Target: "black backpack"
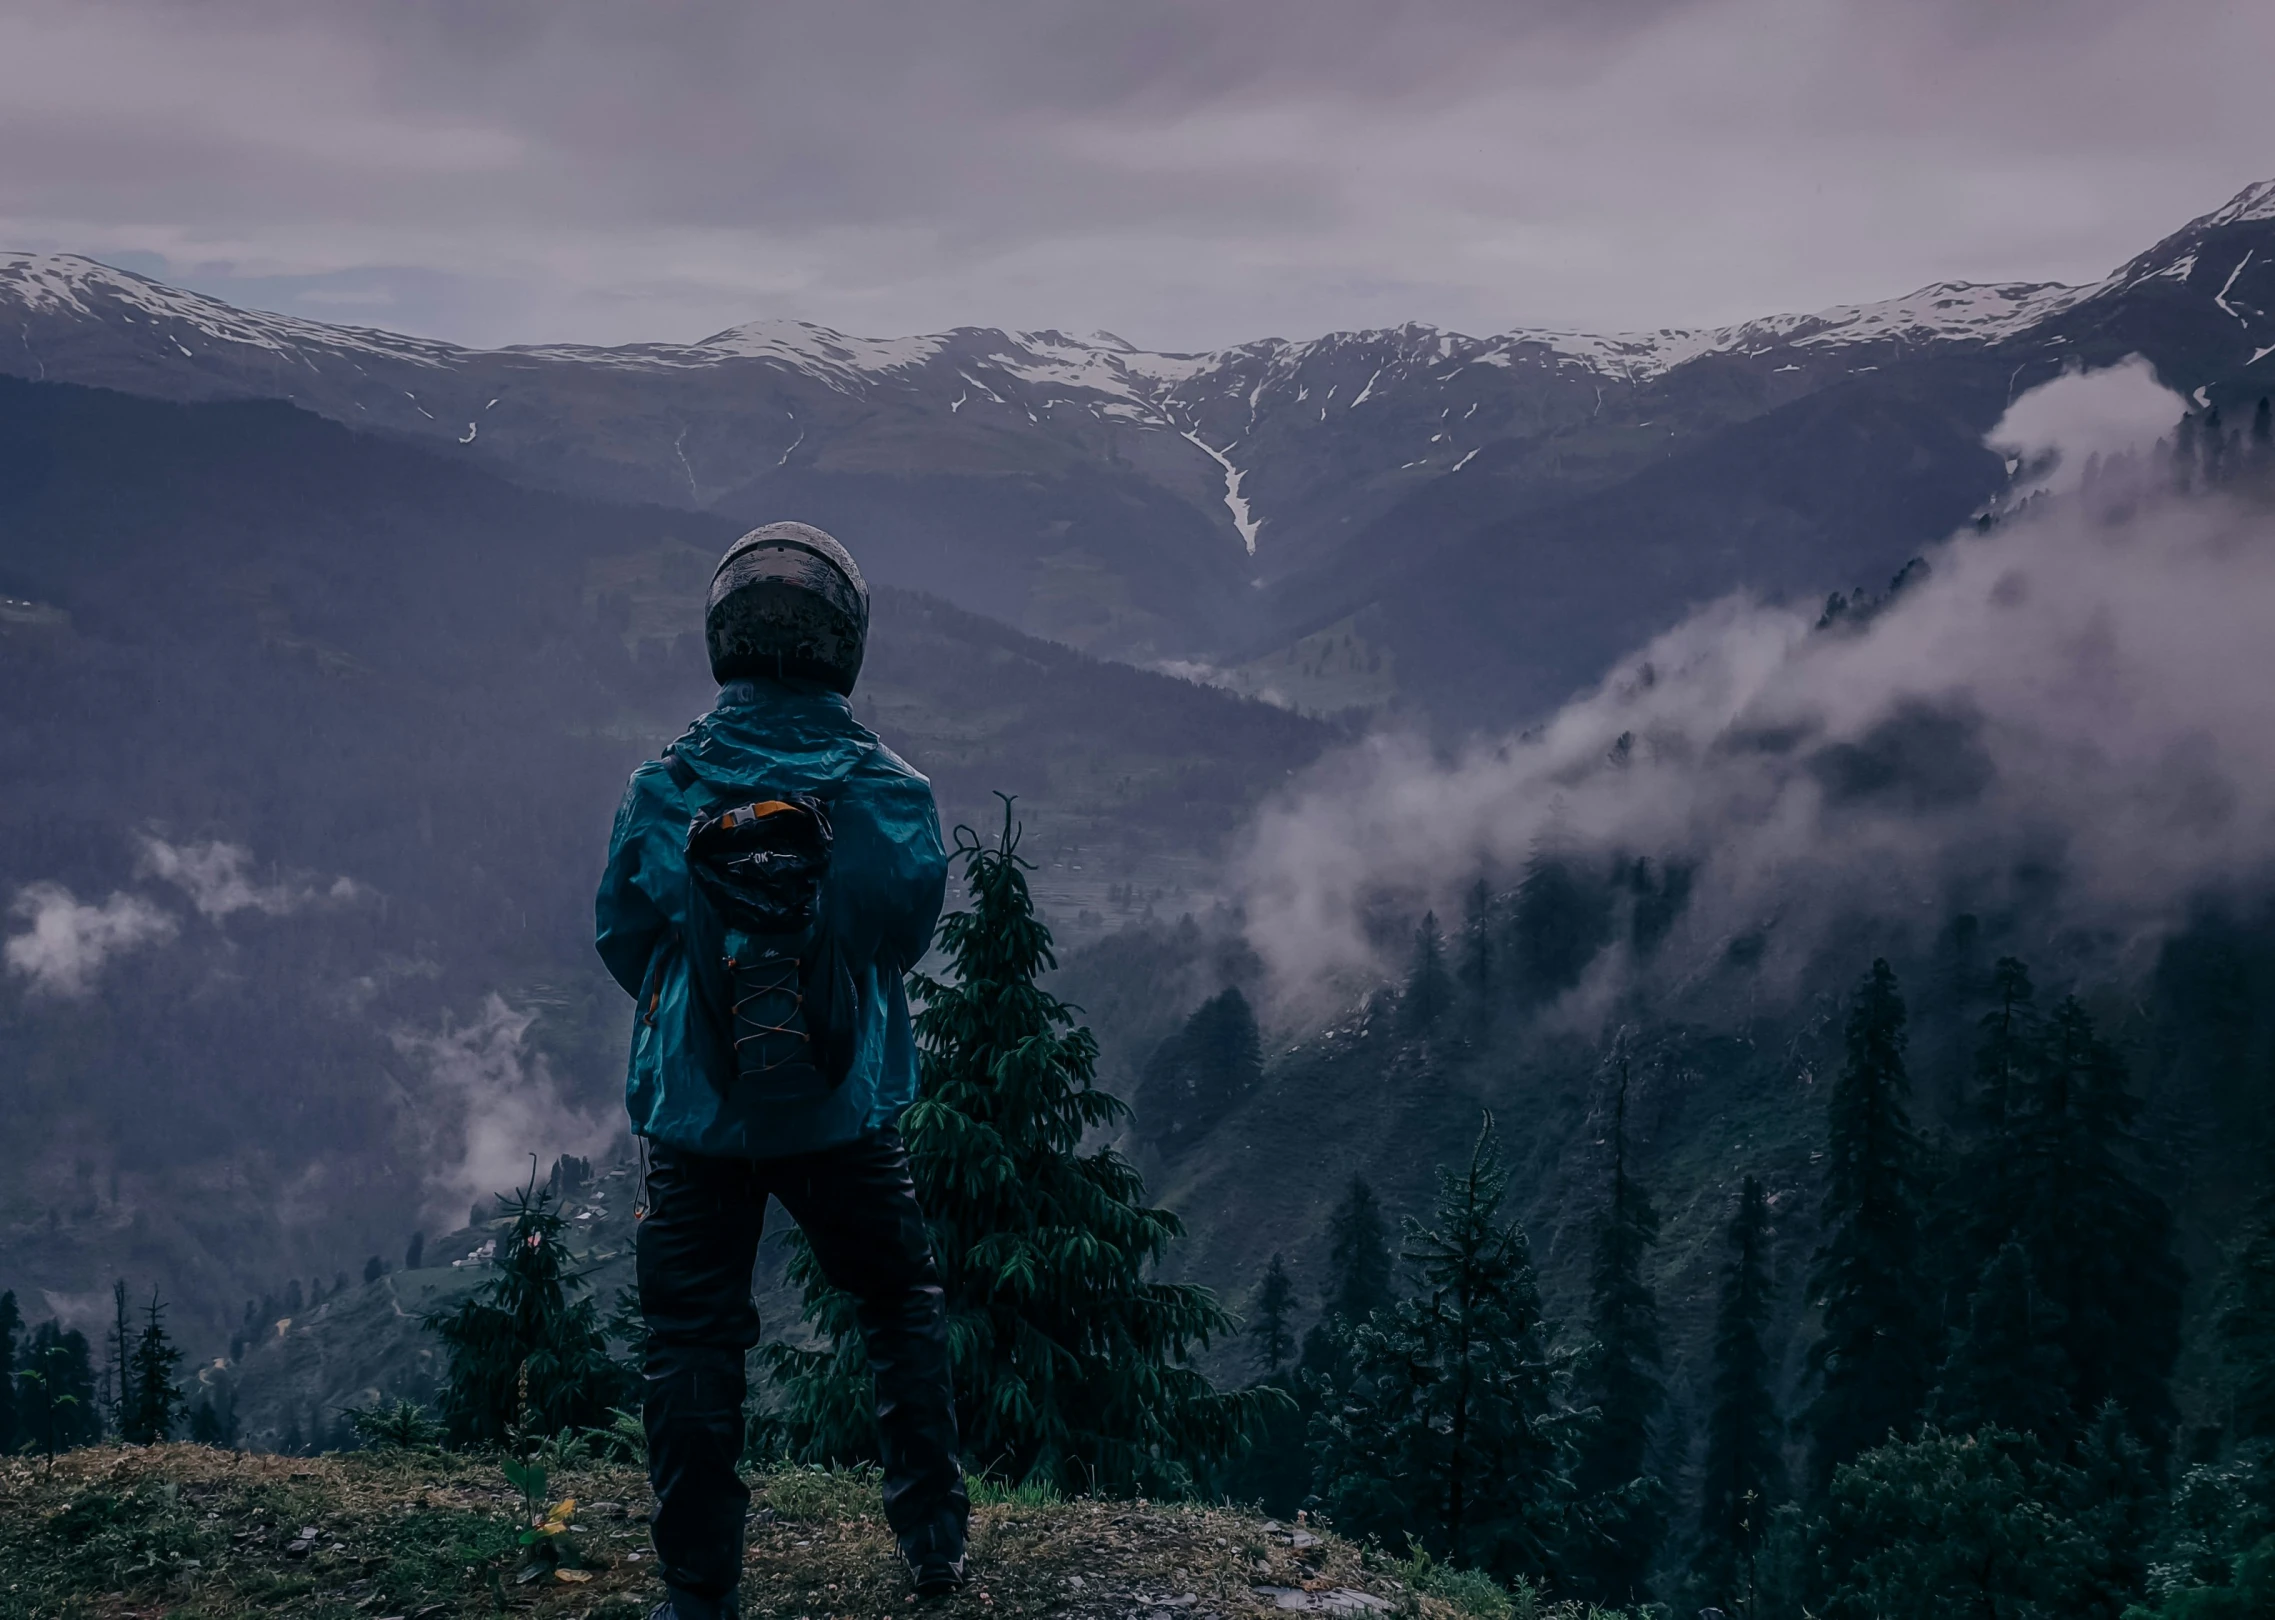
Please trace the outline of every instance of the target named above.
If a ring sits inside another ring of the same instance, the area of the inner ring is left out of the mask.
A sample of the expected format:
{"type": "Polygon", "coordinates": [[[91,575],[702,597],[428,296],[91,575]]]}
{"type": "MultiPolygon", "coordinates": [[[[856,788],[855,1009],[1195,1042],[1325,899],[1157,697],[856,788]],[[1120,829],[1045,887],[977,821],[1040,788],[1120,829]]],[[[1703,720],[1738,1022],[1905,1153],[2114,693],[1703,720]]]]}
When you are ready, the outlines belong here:
{"type": "MultiPolygon", "coordinates": [[[[834,834],[825,801],[809,793],[758,793],[748,800],[697,809],[687,833],[689,948],[695,1001],[723,1028],[732,1046],[735,1089],[768,1101],[805,1101],[824,1096],[846,1080],[857,1040],[855,985],[831,923],[830,866],[834,834]]],[[[701,803],[700,780],[686,762],[667,750],[663,763],[682,792],[701,803]]]]}

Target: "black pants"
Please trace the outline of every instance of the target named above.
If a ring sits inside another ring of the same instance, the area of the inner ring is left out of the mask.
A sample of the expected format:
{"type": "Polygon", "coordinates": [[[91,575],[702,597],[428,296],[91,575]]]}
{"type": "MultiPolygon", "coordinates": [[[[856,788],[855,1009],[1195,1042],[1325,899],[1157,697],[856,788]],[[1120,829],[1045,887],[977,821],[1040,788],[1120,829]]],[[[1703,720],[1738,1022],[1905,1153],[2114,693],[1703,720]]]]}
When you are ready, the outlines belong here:
{"type": "Polygon", "coordinates": [[[875,1385],[886,1517],[905,1549],[962,1551],[968,1506],[960,1470],[942,1289],[900,1137],[890,1129],[823,1152],[753,1162],[653,1148],[647,1184],[648,1209],[637,1230],[637,1280],[648,1335],[644,1413],[655,1506],[651,1531],[664,1580],[695,1614],[728,1600],[739,1582],[749,1492],[736,1473],[744,1435],[745,1356],[761,1334],[751,1284],[767,1197],[777,1197],[798,1223],[830,1284],[852,1295],[875,1385]]]}

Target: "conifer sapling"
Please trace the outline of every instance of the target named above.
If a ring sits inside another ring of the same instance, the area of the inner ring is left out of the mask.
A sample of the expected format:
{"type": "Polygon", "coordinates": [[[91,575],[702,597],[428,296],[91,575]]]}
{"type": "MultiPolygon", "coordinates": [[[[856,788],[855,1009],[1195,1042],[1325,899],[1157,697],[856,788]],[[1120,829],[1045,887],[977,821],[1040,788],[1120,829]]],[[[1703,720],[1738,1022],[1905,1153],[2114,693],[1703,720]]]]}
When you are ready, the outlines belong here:
{"type": "MultiPolygon", "coordinates": [[[[1097,1044],[1070,1009],[1037,982],[1055,962],[1049,931],[1035,914],[1008,799],[1002,833],[990,844],[959,828],[957,846],[972,904],[944,920],[939,937],[949,976],[917,979],[921,1094],[901,1123],[946,1294],[958,1420],[966,1453],[976,1467],[1016,1483],[1035,1479],[1066,1489],[1183,1489],[1198,1467],[1234,1456],[1283,1397],[1270,1389],[1218,1392],[1190,1358],[1233,1324],[1205,1288],[1154,1281],[1149,1271],[1183,1230],[1174,1214],[1144,1205],[1142,1179],[1110,1146],[1082,1152],[1084,1134],[1121,1116],[1124,1105],[1094,1084],[1097,1044]]],[[[874,1447],[870,1380],[850,1299],[829,1288],[803,1245],[794,1249],[791,1272],[830,1348],[768,1347],[793,1450],[812,1461],[862,1458],[874,1447]]]]}

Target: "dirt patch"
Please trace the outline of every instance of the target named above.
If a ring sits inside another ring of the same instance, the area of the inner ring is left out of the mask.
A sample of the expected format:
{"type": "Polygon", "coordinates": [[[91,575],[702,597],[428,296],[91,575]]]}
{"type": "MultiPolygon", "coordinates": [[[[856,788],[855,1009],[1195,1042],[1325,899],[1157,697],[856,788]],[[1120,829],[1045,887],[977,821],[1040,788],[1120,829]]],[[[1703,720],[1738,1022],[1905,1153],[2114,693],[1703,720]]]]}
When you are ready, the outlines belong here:
{"type": "MultiPolygon", "coordinates": [[[[556,1473],[551,1496],[575,1501],[553,1562],[535,1564],[519,1542],[521,1504],[495,1463],[481,1458],[367,1453],[304,1460],[168,1446],[96,1449],[0,1464],[0,1620],[214,1620],[254,1614],[348,1620],[444,1620],[507,1613],[578,1620],[638,1620],[661,1596],[647,1542],[648,1487],[636,1470],[590,1466],[556,1473]]],[[[756,1474],[743,1603],[750,1620],[1043,1620],[1204,1620],[1294,1613],[1393,1614],[1448,1620],[1458,1612],[1368,1564],[1348,1542],[1227,1509],[1108,1500],[1061,1501],[984,1493],[974,1512],[970,1589],[955,1598],[919,1606],[909,1594],[871,1473],[787,1469],[756,1474]]]]}

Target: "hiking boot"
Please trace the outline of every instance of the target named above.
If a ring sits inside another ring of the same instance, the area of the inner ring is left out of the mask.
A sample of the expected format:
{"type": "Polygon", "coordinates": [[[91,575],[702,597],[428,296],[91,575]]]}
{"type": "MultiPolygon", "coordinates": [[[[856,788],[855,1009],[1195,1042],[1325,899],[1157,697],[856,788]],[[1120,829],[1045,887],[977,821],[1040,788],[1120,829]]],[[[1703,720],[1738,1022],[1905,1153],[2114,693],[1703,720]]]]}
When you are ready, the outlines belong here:
{"type": "Polygon", "coordinates": [[[915,1594],[920,1598],[937,1598],[953,1594],[966,1584],[965,1558],[959,1553],[953,1555],[943,1549],[906,1553],[915,1594]]]}
{"type": "Polygon", "coordinates": [[[737,1599],[731,1595],[723,1600],[707,1600],[688,1593],[672,1591],[663,1603],[651,1611],[648,1620],[737,1620],[739,1609],[737,1599]]]}

